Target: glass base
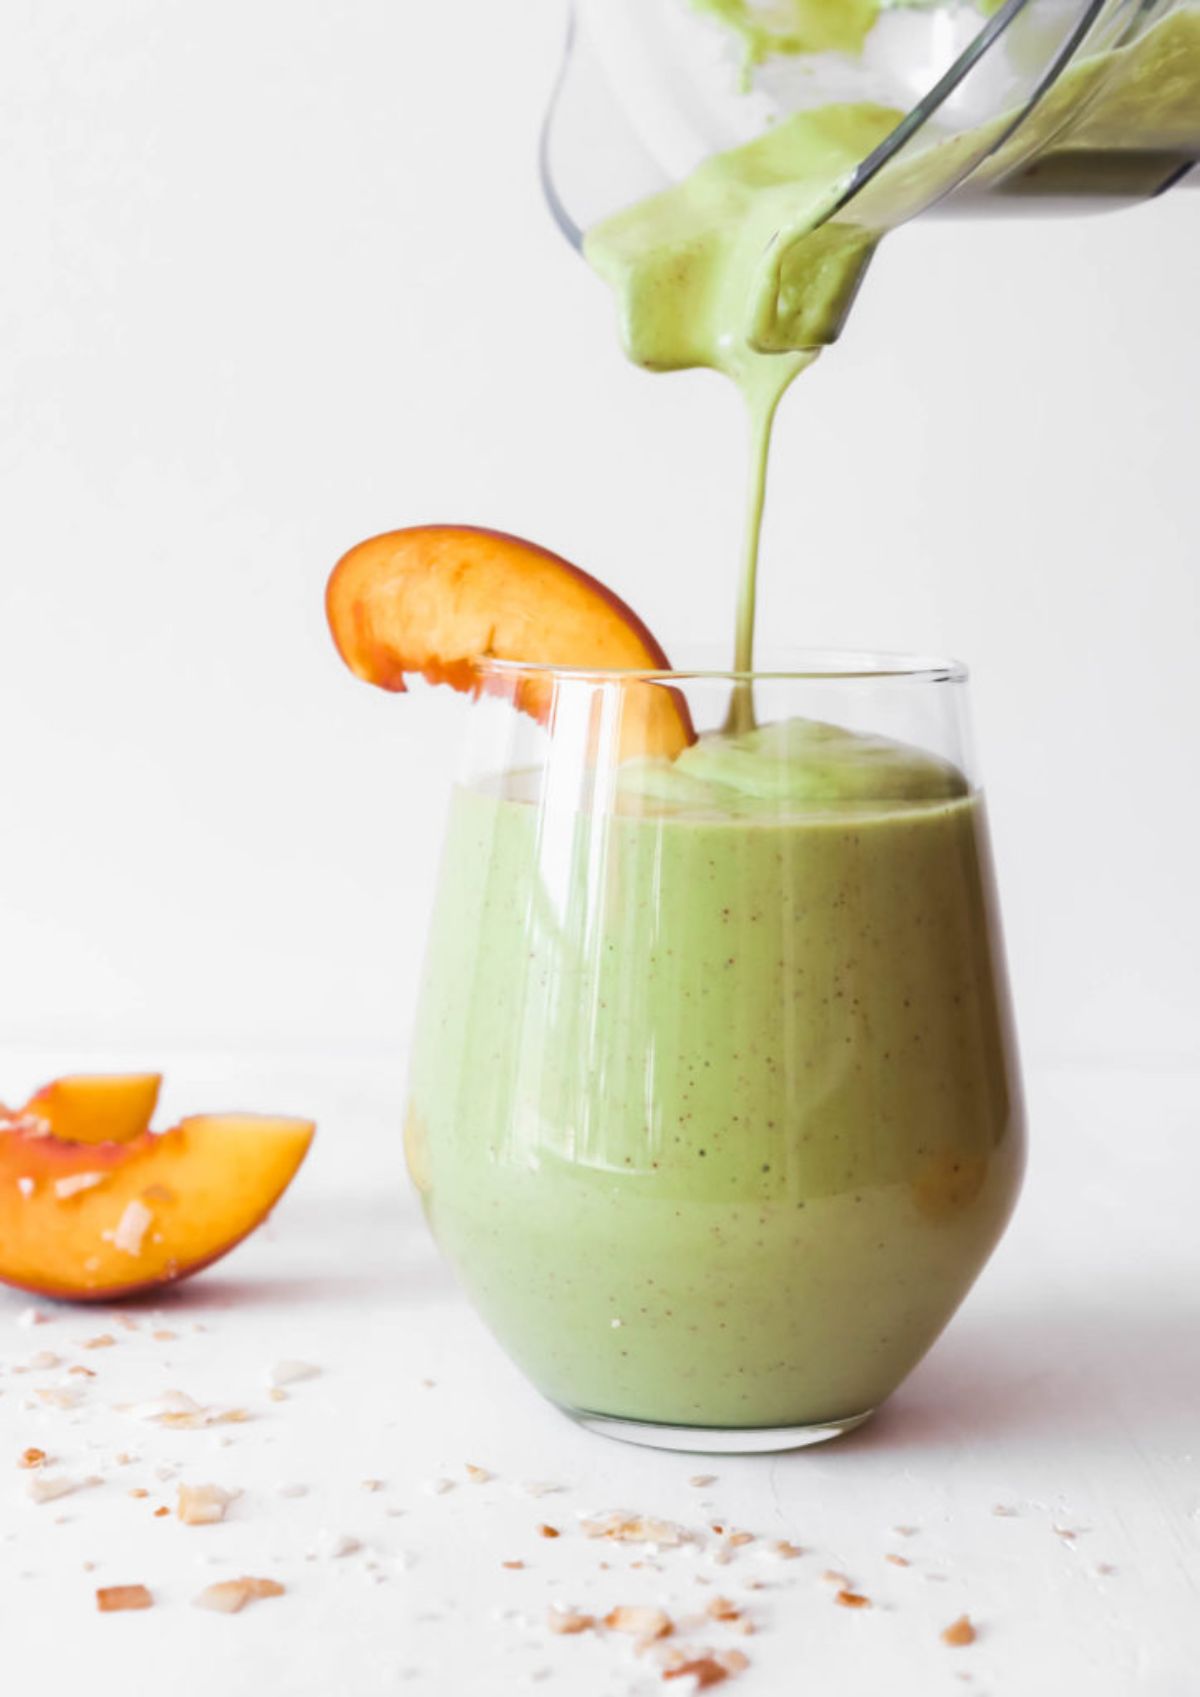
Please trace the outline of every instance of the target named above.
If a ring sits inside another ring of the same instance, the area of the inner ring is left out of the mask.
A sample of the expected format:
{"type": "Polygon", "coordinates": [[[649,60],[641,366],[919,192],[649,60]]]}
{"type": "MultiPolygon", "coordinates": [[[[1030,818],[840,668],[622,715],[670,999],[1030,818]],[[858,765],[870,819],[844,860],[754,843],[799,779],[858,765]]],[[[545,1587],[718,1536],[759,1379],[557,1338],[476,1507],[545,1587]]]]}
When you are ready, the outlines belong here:
{"type": "Polygon", "coordinates": [[[873,1416],[875,1409],[811,1425],[771,1427],[721,1428],[651,1423],[566,1408],[562,1411],[585,1429],[616,1440],[662,1450],[727,1455],[768,1453],[793,1450],[820,1444],[844,1435],[861,1426],[873,1416]]]}

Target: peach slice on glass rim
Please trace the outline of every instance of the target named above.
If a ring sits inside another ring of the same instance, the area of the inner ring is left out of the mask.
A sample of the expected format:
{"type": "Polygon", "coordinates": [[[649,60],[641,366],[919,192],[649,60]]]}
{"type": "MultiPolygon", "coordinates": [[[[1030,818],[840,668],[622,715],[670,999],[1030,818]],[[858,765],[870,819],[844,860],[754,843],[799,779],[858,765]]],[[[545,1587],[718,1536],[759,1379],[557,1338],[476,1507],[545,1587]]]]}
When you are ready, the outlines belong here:
{"type": "MultiPolygon", "coordinates": [[[[332,634],[344,661],[356,675],[386,690],[404,692],[408,674],[477,695],[482,690],[511,693],[516,706],[542,723],[548,722],[553,709],[554,677],[536,670],[514,673],[512,681],[487,672],[486,660],[591,671],[670,671],[669,660],[649,630],[623,601],[588,574],[540,546],[503,533],[464,526],[423,526],[386,533],[358,544],[339,561],[329,580],[325,605],[332,634]]],[[[657,683],[629,683],[622,703],[621,754],[674,757],[695,738],[682,693],[657,683]]]]}
{"type": "Polygon", "coordinates": [[[106,1300],[141,1292],[188,1277],[222,1257],[266,1218],[294,1176],[311,1144],[315,1126],[307,1120],[251,1114],[194,1115],[161,1134],[146,1130],[103,1141],[62,1136],[32,1104],[55,1100],[52,1086],[34,1098],[28,1111],[0,1114],[0,1281],[48,1297],[80,1301],[106,1300]]]}

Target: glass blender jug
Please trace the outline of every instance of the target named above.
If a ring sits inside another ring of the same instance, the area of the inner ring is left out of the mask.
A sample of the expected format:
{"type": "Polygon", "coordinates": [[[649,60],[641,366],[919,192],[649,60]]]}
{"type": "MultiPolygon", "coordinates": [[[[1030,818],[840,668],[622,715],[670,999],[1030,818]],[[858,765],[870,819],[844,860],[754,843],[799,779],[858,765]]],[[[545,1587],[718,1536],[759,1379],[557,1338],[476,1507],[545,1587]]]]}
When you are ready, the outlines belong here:
{"type": "Polygon", "coordinates": [[[1147,199],[1184,180],[1200,177],[1200,0],[939,0],[574,0],[568,49],[543,136],[542,175],[549,202],[563,231],[579,247],[587,231],[611,214],[682,181],[708,159],[752,141],[800,111],[868,103],[895,115],[890,132],[836,187],[826,219],[880,234],[923,212],[1094,211],[1147,199]]]}

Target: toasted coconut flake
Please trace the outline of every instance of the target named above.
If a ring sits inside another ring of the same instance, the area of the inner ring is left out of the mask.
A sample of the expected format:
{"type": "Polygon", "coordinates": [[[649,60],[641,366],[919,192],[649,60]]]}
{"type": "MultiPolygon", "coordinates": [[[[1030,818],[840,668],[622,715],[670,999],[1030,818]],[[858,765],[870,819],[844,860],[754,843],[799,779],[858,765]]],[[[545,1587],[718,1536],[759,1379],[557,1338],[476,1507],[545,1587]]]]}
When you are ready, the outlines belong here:
{"type": "Polygon", "coordinates": [[[722,1596],[718,1596],[711,1599],[706,1606],[706,1613],[712,1620],[727,1621],[739,1621],[742,1617],[742,1611],[732,1600],[722,1596]]]}
{"type": "Polygon", "coordinates": [[[829,1584],[841,1589],[850,1588],[851,1582],[847,1575],[837,1570],[824,1570],[820,1576],[823,1583],[829,1584]]]}
{"type": "Polygon", "coordinates": [[[716,1482],[717,1476],[712,1474],[699,1474],[691,1476],[688,1480],[688,1484],[693,1487],[698,1488],[703,1488],[711,1485],[716,1482]]]}
{"type": "Polygon", "coordinates": [[[790,1560],[799,1558],[803,1553],[803,1548],[785,1539],[780,1539],[772,1542],[769,1547],[770,1553],[782,1560],[790,1560]]]}
{"type": "Polygon", "coordinates": [[[892,1530],[896,1535],[908,1538],[918,1535],[920,1529],[912,1525],[897,1525],[892,1527],[892,1530]]]}
{"type": "Polygon", "coordinates": [[[97,1187],[105,1181],[106,1174],[96,1172],[83,1172],[64,1177],[54,1181],[55,1196],[60,1200],[64,1200],[97,1187]]]}
{"type": "Polygon", "coordinates": [[[320,1375],[320,1368],[312,1364],[298,1360],[283,1360],[274,1364],[270,1369],[268,1375],[268,1383],[276,1388],[312,1379],[320,1375]]]}
{"type": "Polygon", "coordinates": [[[550,1632],[557,1635],[575,1635],[594,1628],[596,1623],[592,1615],[582,1613],[572,1608],[551,1607],[547,1614],[547,1625],[550,1632]]]}
{"type": "Polygon", "coordinates": [[[247,1410],[240,1408],[221,1410],[203,1407],[187,1394],[178,1390],[168,1390],[163,1396],[150,1402],[127,1407],[123,1411],[133,1418],[155,1423],[171,1429],[200,1429],[217,1425],[244,1422],[252,1418],[247,1410]]]}
{"type": "Polygon", "coordinates": [[[35,1394],[38,1399],[49,1406],[67,1410],[77,1407],[82,1399],[83,1391],[81,1384],[46,1387],[37,1389],[35,1394]]]}
{"type": "Polygon", "coordinates": [[[834,1602],[840,1606],[851,1609],[859,1609],[868,1608],[872,1606],[869,1598],[862,1594],[843,1587],[835,1594],[834,1602]]]}
{"type": "Polygon", "coordinates": [[[83,1341],[82,1347],[87,1350],[92,1350],[113,1347],[117,1341],[111,1333],[102,1333],[83,1341]]]}
{"type": "Polygon", "coordinates": [[[67,1370],[68,1376],[72,1376],[86,1378],[92,1378],[96,1377],[96,1373],[91,1369],[77,1364],[70,1366],[67,1370]]]}
{"type": "Polygon", "coordinates": [[[530,1481],[523,1484],[521,1488],[527,1495],[536,1498],[540,1498],[550,1494],[555,1494],[564,1491],[565,1487],[557,1483],[541,1481],[530,1481]]]}
{"type": "Polygon", "coordinates": [[[692,1659],[673,1663],[663,1669],[663,1680],[671,1680],[690,1677],[696,1681],[696,1690],[703,1690],[721,1683],[730,1677],[730,1671],[716,1656],[704,1655],[692,1659]]]}
{"type": "Polygon", "coordinates": [[[617,1541],[652,1544],[661,1547],[675,1547],[695,1541],[695,1535],[685,1528],[663,1520],[630,1515],[620,1511],[613,1511],[603,1516],[581,1520],[581,1528],[587,1538],[602,1538],[617,1541]]]}
{"type": "Polygon", "coordinates": [[[524,1570],[525,1564],[523,1560],[515,1559],[517,1560],[503,1560],[500,1565],[503,1569],[512,1570],[524,1570]]]}
{"type": "Polygon", "coordinates": [[[467,1477],[470,1482],[479,1484],[491,1481],[494,1476],[487,1468],[473,1464],[467,1463],[464,1469],[467,1477]]]}
{"type": "Polygon", "coordinates": [[[47,1475],[39,1469],[32,1472],[26,1483],[26,1494],[36,1505],[59,1499],[80,1489],[80,1482],[65,1475],[47,1475]]]}
{"type": "Polygon", "coordinates": [[[164,1504],[157,1507],[153,1512],[154,1518],[163,1518],[170,1515],[170,1510],[168,1505],[164,1504]]]}
{"type": "Polygon", "coordinates": [[[361,1480],[361,1488],[366,1491],[373,1493],[381,1491],[384,1487],[384,1481],[373,1478],[361,1480]]]}
{"type": "Polygon", "coordinates": [[[128,1408],[127,1412],[133,1417],[144,1421],[163,1422],[184,1417],[194,1417],[201,1422],[204,1411],[199,1403],[181,1390],[168,1390],[160,1398],[128,1408]]]}
{"type": "Polygon", "coordinates": [[[182,1483],[178,1488],[177,1516],[186,1525],[206,1525],[218,1523],[224,1519],[227,1507],[241,1494],[236,1490],[227,1490],[215,1484],[191,1486],[182,1483]]]}
{"type": "Polygon", "coordinates": [[[193,1601],[195,1606],[218,1612],[229,1614],[237,1613],[250,1602],[285,1595],[285,1587],[275,1580],[245,1576],[238,1579],[218,1582],[205,1588],[193,1601]]]}
{"type": "Polygon", "coordinates": [[[24,1469],[36,1469],[44,1466],[48,1459],[45,1451],[37,1447],[30,1446],[23,1451],[17,1463],[18,1467],[24,1469]]]}
{"type": "Polygon", "coordinates": [[[672,1630],[672,1620],[663,1610],[646,1605],[620,1605],[609,1612],[604,1618],[604,1625],[612,1630],[633,1636],[645,1642],[650,1642],[668,1636],[672,1630]]]}
{"type": "Polygon", "coordinates": [[[558,1539],[561,1535],[559,1529],[547,1523],[541,1523],[537,1529],[539,1534],[542,1538],[549,1539],[558,1539]]]}
{"type": "Polygon", "coordinates": [[[38,1351],[33,1354],[25,1365],[31,1370],[40,1371],[50,1370],[60,1365],[62,1357],[51,1351],[38,1351]]]}
{"type": "Polygon", "coordinates": [[[943,1630],[940,1635],[941,1641],[949,1647],[966,1647],[976,1642],[977,1632],[969,1616],[964,1613],[943,1630]]]}
{"type": "Polygon", "coordinates": [[[909,1567],[911,1564],[907,1558],[893,1552],[887,1552],[884,1557],[885,1561],[894,1566],[905,1568],[909,1567]]]}
{"type": "Polygon", "coordinates": [[[146,1499],[150,1495],[149,1490],[143,1487],[136,1487],[129,1490],[128,1494],[131,1498],[138,1499],[146,1499]]]}
{"type": "Polygon", "coordinates": [[[150,1592],[144,1585],[135,1584],[98,1588],[95,1592],[98,1610],[105,1613],[147,1609],[153,1606],[153,1598],[150,1592]]]}
{"type": "Polygon", "coordinates": [[[113,1244],[118,1251],[133,1257],[140,1256],[146,1234],[153,1223],[154,1217],[152,1210],[135,1197],[126,1204],[113,1234],[113,1244]]]}
{"type": "Polygon", "coordinates": [[[164,1328],[160,1328],[151,1333],[153,1341],[164,1342],[177,1340],[179,1335],[178,1333],[172,1330],[164,1328]]]}
{"type": "Polygon", "coordinates": [[[444,1495],[455,1489],[455,1481],[444,1477],[428,1480],[424,1487],[427,1494],[434,1495],[444,1495]]]}
{"type": "Polygon", "coordinates": [[[281,1403],[288,1400],[288,1394],[286,1390],[278,1386],[273,1386],[267,1391],[268,1399],[274,1403],[281,1403]]]}

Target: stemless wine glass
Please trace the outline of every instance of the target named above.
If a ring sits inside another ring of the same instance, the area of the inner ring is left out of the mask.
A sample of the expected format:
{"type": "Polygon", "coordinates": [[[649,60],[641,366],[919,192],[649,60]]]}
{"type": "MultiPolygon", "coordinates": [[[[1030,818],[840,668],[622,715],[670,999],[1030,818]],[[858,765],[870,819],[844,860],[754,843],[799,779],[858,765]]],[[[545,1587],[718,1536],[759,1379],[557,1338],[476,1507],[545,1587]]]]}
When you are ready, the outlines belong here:
{"type": "Polygon", "coordinates": [[[412,1059],[405,1150],[435,1235],[488,1326],[537,1388],[587,1427],[667,1448],[746,1451],[801,1447],[861,1424],[914,1368],[957,1308],[1002,1234],[1021,1182],[1025,1130],[984,812],[969,750],[964,669],[921,657],[812,653],[750,676],[713,672],[596,672],[485,662],[464,777],[454,792],[412,1059]],[[752,708],[756,730],[723,736],[733,698],[752,708]]]}

